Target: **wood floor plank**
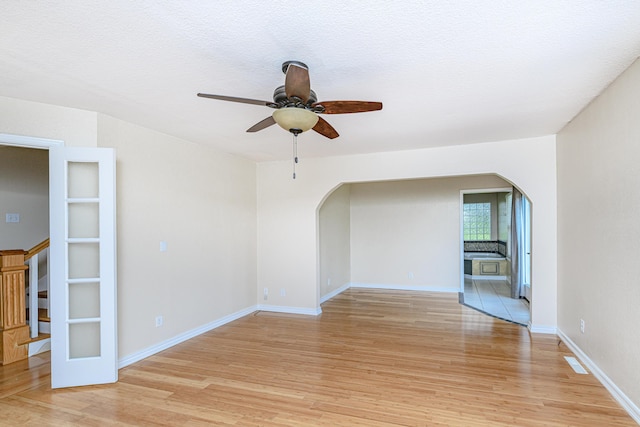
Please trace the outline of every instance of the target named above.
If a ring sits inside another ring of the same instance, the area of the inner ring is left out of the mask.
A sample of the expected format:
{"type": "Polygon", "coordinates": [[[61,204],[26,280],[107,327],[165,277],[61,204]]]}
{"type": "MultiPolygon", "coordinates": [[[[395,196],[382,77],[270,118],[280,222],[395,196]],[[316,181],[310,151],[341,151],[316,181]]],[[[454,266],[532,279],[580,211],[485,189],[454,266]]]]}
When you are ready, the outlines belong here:
{"type": "Polygon", "coordinates": [[[483,315],[458,303],[456,295],[423,292],[351,289],[326,302],[319,317],[258,312],[223,326],[122,369],[117,384],[51,390],[47,355],[42,355],[21,365],[0,367],[0,425],[65,425],[306,426],[569,426],[632,426],[636,425],[593,375],[577,375],[562,357],[572,353],[554,336],[530,334],[526,328],[483,315]]]}

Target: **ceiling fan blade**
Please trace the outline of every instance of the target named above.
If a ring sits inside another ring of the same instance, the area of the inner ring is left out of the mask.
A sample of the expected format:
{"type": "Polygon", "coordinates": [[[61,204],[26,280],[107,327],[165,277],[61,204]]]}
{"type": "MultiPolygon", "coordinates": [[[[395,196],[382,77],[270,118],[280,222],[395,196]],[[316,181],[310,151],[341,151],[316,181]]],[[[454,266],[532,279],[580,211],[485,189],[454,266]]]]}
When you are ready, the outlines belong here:
{"type": "Polygon", "coordinates": [[[339,135],[337,131],[325,120],[320,116],[319,119],[315,126],[312,129],[318,133],[330,139],[337,138],[339,135]]]}
{"type": "Polygon", "coordinates": [[[274,103],[270,101],[266,101],[244,98],[236,97],[220,95],[206,94],[202,93],[198,93],[197,96],[200,97],[220,100],[227,101],[242,103],[269,106],[274,103]]]}
{"type": "Polygon", "coordinates": [[[313,104],[313,107],[320,105],[324,107],[324,114],[335,114],[356,113],[374,111],[382,109],[382,102],[353,101],[324,101],[313,104]]]}
{"type": "Polygon", "coordinates": [[[288,64],[286,72],[285,85],[285,91],[287,98],[297,97],[301,99],[303,103],[307,102],[310,96],[310,82],[308,68],[303,64],[293,61],[288,64]]]}
{"type": "Polygon", "coordinates": [[[270,116],[257,123],[248,129],[247,130],[246,132],[256,132],[264,129],[276,123],[272,116],[270,116]]]}

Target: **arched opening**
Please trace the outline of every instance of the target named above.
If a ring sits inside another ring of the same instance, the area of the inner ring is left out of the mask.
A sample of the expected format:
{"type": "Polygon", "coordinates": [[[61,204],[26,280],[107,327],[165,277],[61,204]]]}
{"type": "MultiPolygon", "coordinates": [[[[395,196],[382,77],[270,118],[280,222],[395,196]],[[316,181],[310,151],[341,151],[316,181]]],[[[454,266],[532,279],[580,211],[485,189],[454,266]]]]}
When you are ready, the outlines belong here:
{"type": "Polygon", "coordinates": [[[460,292],[463,288],[464,278],[461,251],[461,231],[462,206],[460,200],[461,191],[482,191],[499,188],[512,188],[510,182],[495,174],[471,175],[403,180],[343,183],[327,194],[317,210],[318,230],[318,296],[321,303],[351,287],[450,292],[460,292]]]}

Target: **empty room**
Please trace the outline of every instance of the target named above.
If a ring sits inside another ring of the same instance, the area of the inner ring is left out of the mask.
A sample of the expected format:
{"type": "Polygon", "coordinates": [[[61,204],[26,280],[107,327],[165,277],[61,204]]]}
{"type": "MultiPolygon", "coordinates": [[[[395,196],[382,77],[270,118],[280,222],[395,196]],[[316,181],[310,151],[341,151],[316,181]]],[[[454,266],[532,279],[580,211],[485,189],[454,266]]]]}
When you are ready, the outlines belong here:
{"type": "Polygon", "coordinates": [[[640,255],[640,120],[640,3],[635,1],[393,2],[179,2],[75,1],[1,3],[0,60],[0,425],[459,426],[630,426],[640,424],[640,310],[640,288],[631,268],[640,255]]]}

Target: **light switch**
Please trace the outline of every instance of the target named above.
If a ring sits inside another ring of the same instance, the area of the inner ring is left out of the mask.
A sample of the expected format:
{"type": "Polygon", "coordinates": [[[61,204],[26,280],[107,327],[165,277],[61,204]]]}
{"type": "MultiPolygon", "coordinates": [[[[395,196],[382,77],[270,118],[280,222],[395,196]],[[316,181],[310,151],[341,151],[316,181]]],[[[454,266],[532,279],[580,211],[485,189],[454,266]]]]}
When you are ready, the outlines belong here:
{"type": "Polygon", "coordinates": [[[164,252],[167,251],[167,242],[165,241],[161,241],[160,244],[160,252],[164,252]]]}
{"type": "Polygon", "coordinates": [[[6,223],[19,223],[20,221],[20,214],[18,213],[7,213],[6,216],[6,223]]]}

